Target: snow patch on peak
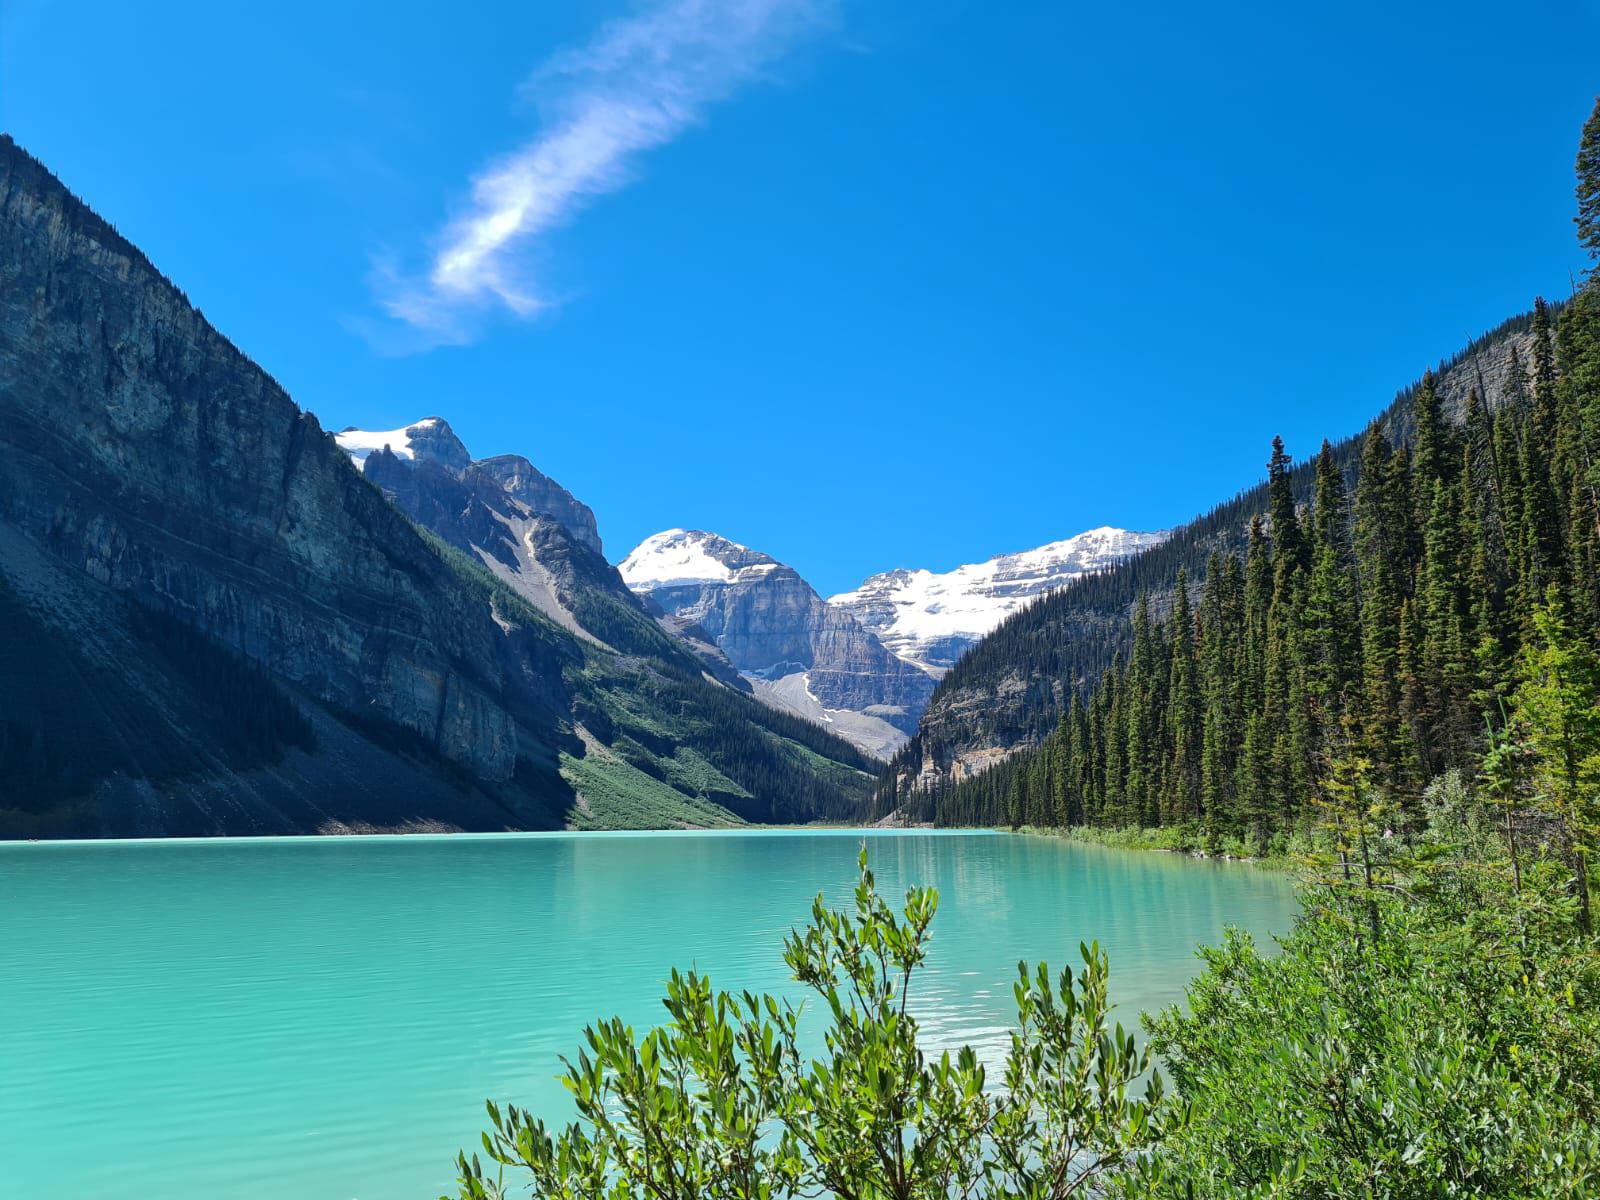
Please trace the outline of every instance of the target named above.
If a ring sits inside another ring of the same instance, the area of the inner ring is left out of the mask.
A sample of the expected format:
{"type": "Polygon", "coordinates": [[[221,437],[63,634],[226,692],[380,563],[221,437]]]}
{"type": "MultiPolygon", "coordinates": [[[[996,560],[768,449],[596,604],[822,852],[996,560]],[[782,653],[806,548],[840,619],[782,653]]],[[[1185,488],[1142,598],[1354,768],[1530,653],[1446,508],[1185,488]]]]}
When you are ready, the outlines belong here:
{"type": "Polygon", "coordinates": [[[965,564],[947,572],[902,568],[872,576],[855,589],[829,598],[829,603],[849,612],[896,654],[933,672],[947,669],[965,650],[1030,601],[1085,574],[1102,569],[1165,540],[1170,531],[1138,532],[1103,526],[1034,549],[997,556],[981,563],[965,564]]]}
{"type": "Polygon", "coordinates": [[[427,417],[403,428],[384,431],[368,431],[350,427],[334,435],[337,444],[348,453],[359,468],[369,455],[386,448],[397,457],[411,462],[418,458],[419,444],[435,440],[442,435],[454,440],[454,435],[443,418],[427,417]]]}
{"type": "Polygon", "coordinates": [[[749,549],[703,531],[674,528],[660,532],[644,539],[618,566],[625,582],[634,590],[652,590],[660,587],[698,583],[729,583],[734,577],[734,565],[728,561],[727,549],[750,554],[749,549]]]}

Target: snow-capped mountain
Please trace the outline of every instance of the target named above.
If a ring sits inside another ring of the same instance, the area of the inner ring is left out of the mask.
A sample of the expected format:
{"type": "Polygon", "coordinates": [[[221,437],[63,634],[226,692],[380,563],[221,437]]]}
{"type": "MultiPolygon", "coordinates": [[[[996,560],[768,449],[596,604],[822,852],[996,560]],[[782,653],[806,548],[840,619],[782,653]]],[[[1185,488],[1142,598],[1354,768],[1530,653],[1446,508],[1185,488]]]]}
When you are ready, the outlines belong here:
{"type": "Polygon", "coordinates": [[[366,431],[350,427],[335,435],[335,440],[360,468],[371,454],[387,449],[398,458],[410,462],[420,459],[430,459],[454,470],[464,469],[470,462],[470,456],[447,422],[437,417],[426,417],[410,426],[390,431],[366,431]]]}
{"type": "Polygon", "coordinates": [[[961,655],[1008,616],[1034,599],[1082,575],[1105,568],[1165,540],[1169,531],[1138,532],[1103,526],[1030,550],[1003,555],[941,573],[922,569],[898,569],[869,577],[857,589],[830,597],[828,604],[851,615],[896,655],[938,676],[951,667],[961,655]]]}
{"type": "Polygon", "coordinates": [[[694,585],[721,584],[767,575],[782,565],[769,556],[712,533],[679,529],[671,529],[647,537],[618,565],[624,579],[636,591],[654,592],[664,588],[694,585]]]}
{"type": "Polygon", "coordinates": [[[935,684],[930,675],[888,651],[846,611],[829,606],[797,572],[769,556],[709,532],[673,529],[646,538],[620,565],[621,576],[633,590],[660,608],[671,628],[702,630],[741,672],[765,702],[824,723],[870,753],[889,754],[913,732],[935,684]]]}
{"type": "MultiPolygon", "coordinates": [[[[365,431],[350,427],[334,436],[356,466],[387,491],[410,492],[404,482],[419,472],[424,479],[440,475],[462,485],[479,500],[477,509],[468,508],[465,494],[450,498],[463,500],[462,520],[476,512],[481,521],[485,500],[504,524],[534,513],[559,524],[569,536],[600,555],[602,547],[594,514],[590,508],[519,455],[499,455],[475,461],[445,419],[429,416],[409,426],[390,431],[365,431]]],[[[521,537],[509,525],[503,530],[486,529],[496,542],[509,543],[521,537]]],[[[440,522],[410,511],[410,516],[431,528],[440,522]]],[[[493,556],[510,565],[507,553],[497,552],[493,556]]]]}

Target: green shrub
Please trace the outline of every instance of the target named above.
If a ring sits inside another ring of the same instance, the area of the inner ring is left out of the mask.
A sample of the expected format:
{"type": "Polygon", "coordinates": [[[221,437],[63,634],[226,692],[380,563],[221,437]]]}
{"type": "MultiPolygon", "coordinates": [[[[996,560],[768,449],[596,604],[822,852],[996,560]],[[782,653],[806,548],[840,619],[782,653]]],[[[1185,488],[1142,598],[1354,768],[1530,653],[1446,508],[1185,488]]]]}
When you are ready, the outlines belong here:
{"type": "Polygon", "coordinates": [[[1163,1144],[1134,1194],[1213,1197],[1586,1197],[1600,1194],[1600,965],[1592,940],[1578,932],[1564,873],[1553,861],[1530,864],[1520,896],[1479,821],[1447,787],[1436,793],[1435,824],[1406,867],[1372,888],[1335,882],[1308,887],[1304,914],[1273,956],[1236,931],[1219,947],[1202,952],[1207,969],[1188,991],[1187,1003],[1148,1022],[1154,1044],[1194,1117],[1163,1144]]]}
{"type": "Polygon", "coordinates": [[[639,1038],[617,1018],[590,1027],[563,1080],[576,1101],[579,1119],[557,1132],[526,1110],[487,1105],[492,1128],[483,1138],[487,1159],[459,1157],[461,1198],[491,1200],[531,1184],[532,1195],[559,1200],[751,1200],[795,1195],[936,1200],[975,1194],[1039,1198],[1082,1194],[1150,1149],[1181,1114],[1165,1099],[1159,1075],[1151,1075],[1137,1100],[1129,1094],[1150,1063],[1129,1032],[1108,1026],[1107,961],[1097,946],[1082,946],[1082,971],[1018,968],[1018,1019],[1000,1090],[988,1089],[986,1070],[970,1047],[929,1057],[908,999],[924,956],[938,897],[932,889],[912,889],[898,917],[878,894],[863,851],[854,914],[828,910],[818,896],[809,926],[787,938],[784,961],[818,1000],[826,1027],[821,1054],[800,1050],[798,1008],[768,995],[718,993],[703,975],[672,973],[664,1003],[671,1021],[639,1038]],[[506,1185],[502,1169],[511,1168],[521,1183],[506,1185]]]}

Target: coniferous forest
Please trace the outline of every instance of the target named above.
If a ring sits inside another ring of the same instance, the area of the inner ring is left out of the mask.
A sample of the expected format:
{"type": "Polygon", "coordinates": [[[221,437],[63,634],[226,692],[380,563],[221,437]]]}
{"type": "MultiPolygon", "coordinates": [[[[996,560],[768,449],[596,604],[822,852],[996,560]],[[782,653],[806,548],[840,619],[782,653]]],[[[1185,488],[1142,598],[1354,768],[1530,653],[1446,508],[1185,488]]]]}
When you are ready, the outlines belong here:
{"type": "MultiPolygon", "coordinates": [[[[1326,441],[1314,459],[1315,483],[1309,503],[1295,499],[1290,452],[1274,438],[1268,462],[1266,513],[1251,518],[1243,552],[1213,552],[1198,579],[1179,569],[1170,598],[1137,598],[1128,648],[1089,686],[1074,687],[1056,727],[1037,748],[938,794],[913,795],[905,811],[941,825],[1176,826],[1212,844],[1260,852],[1349,810],[1376,808],[1386,831],[1417,829],[1424,785],[1452,768],[1474,773],[1492,749],[1510,793],[1530,793],[1527,759],[1546,742],[1572,760],[1574,775],[1555,791],[1578,795],[1577,763],[1600,748],[1594,727],[1600,595],[1600,279],[1594,272],[1560,307],[1536,301],[1526,353],[1517,352],[1496,394],[1473,393],[1456,420],[1447,415],[1432,373],[1410,394],[1408,421],[1372,424],[1348,466],[1326,441]]],[[[1591,255],[1600,254],[1600,116],[1586,125],[1579,160],[1579,238],[1591,255]]]]}

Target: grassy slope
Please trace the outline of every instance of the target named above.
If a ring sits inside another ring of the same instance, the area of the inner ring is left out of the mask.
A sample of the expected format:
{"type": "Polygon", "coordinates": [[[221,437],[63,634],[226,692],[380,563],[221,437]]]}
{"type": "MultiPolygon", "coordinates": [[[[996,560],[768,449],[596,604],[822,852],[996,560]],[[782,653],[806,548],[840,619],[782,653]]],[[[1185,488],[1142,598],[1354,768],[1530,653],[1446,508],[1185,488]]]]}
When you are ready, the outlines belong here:
{"type": "MultiPolygon", "coordinates": [[[[566,820],[577,828],[646,828],[851,819],[863,811],[872,786],[871,763],[857,749],[814,724],[764,708],[758,702],[704,679],[699,661],[644,613],[600,592],[584,592],[573,607],[583,626],[607,645],[581,644],[581,660],[567,670],[577,740],[560,753],[560,773],[576,794],[566,820]]],[[[475,560],[424,529],[423,536],[441,557],[480,589],[504,619],[567,635],[475,560]]]]}

